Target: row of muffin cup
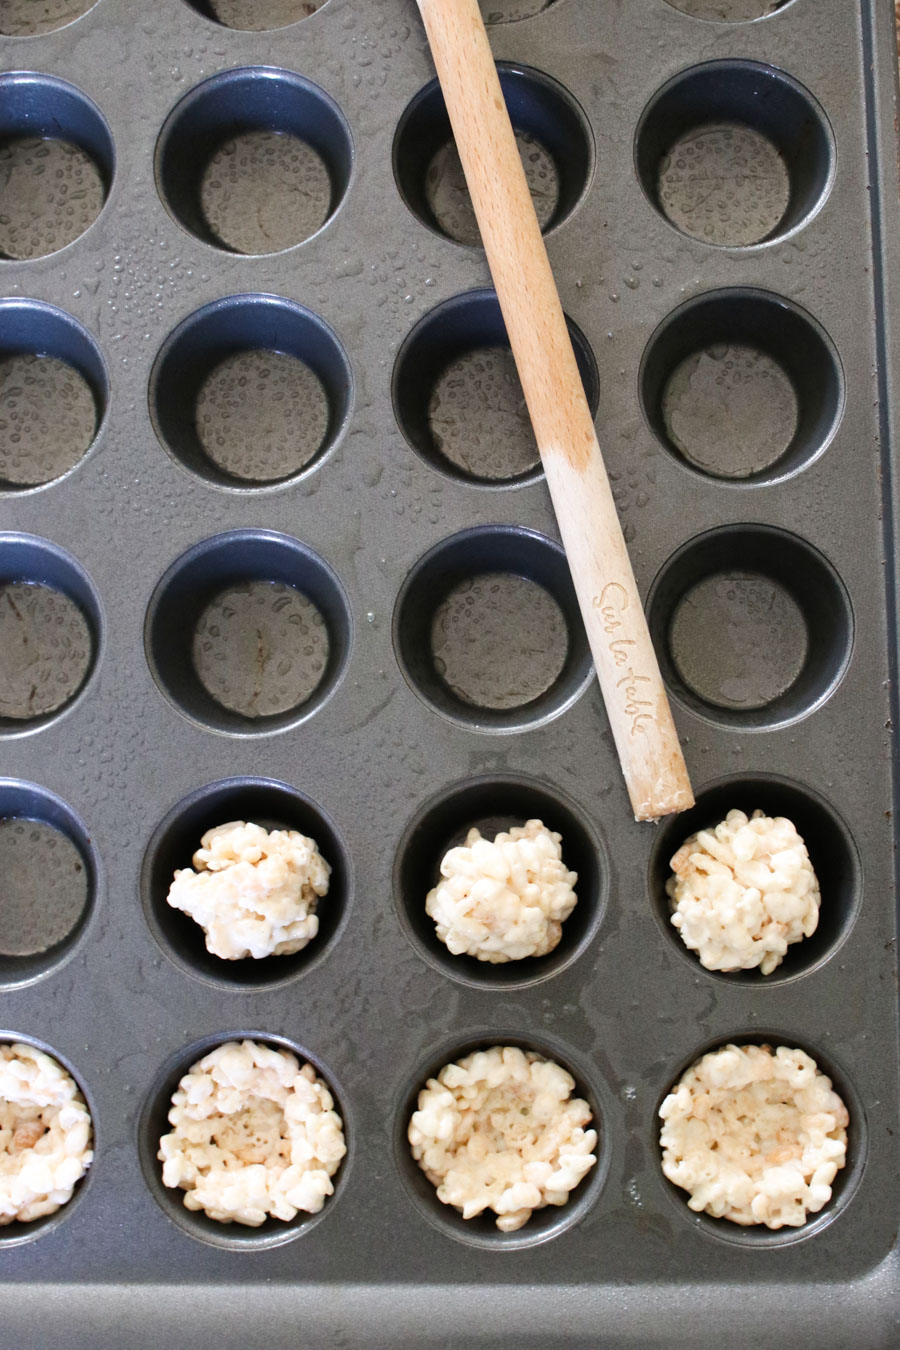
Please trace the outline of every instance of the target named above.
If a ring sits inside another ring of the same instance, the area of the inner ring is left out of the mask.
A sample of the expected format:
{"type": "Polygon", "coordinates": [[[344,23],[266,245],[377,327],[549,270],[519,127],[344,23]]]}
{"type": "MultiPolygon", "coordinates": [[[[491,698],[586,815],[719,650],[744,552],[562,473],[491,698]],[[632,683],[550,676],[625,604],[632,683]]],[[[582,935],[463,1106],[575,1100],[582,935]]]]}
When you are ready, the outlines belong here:
{"type": "MultiPolygon", "coordinates": [[[[647,1156],[658,1163],[635,1178],[624,1178],[617,1153],[622,1129],[621,1113],[634,1114],[638,1090],[626,1086],[617,1093],[598,1072],[596,1064],[555,1035],[480,1028],[445,1041],[408,1075],[392,1100],[383,1147],[390,1152],[405,1193],[420,1214],[440,1232],[473,1248],[514,1251],[542,1244],[587,1221],[620,1178],[623,1204],[666,1206],[702,1237],[751,1250],[782,1248],[813,1238],[843,1213],[855,1193],[865,1165],[868,1146],[866,1118],[859,1095],[844,1070],[817,1046],[807,1051],[831,1081],[850,1112],[846,1165],[837,1172],[831,1201],[801,1226],[778,1229],[741,1225],[688,1210],[683,1190],[669,1182],[659,1169],[659,1108],[687,1069],[703,1055],[726,1046],[795,1045],[797,1040],[776,1030],[738,1033],[695,1048],[666,1080],[651,1112],[641,1106],[642,1124],[628,1124],[629,1134],[638,1133],[647,1156]],[[491,1212],[466,1220],[454,1205],[443,1203],[411,1153],[408,1130],[422,1088],[447,1064],[494,1046],[514,1047],[556,1063],[574,1078],[574,1092],[587,1103],[599,1139],[595,1150],[597,1161],[563,1205],[537,1208],[521,1230],[499,1232],[491,1212]]],[[[313,1230],[341,1204],[350,1174],[360,1167],[358,1125],[349,1095],[320,1059],[288,1036],[257,1030],[240,1030],[207,1036],[175,1053],[164,1063],[146,1094],[138,1117],[136,1142],[143,1179],[168,1218],[191,1237],[224,1250],[247,1251],[275,1248],[313,1230]],[[173,1093],[188,1070],[217,1047],[249,1041],[293,1054],[301,1065],[308,1064],[330,1093],[343,1126],[346,1154],[333,1175],[334,1191],[317,1213],[300,1212],[288,1223],[269,1216],[259,1227],[213,1220],[206,1213],[185,1208],[183,1189],[164,1185],[158,1152],[162,1135],[166,1134],[173,1093]]],[[[49,1055],[73,1080],[91,1115],[93,1160],[68,1201],[58,1211],[29,1222],[14,1221],[0,1228],[0,1250],[28,1243],[55,1230],[81,1204],[104,1160],[104,1129],[88,1085],[67,1058],[40,1040],[13,1032],[2,1032],[0,1044],[26,1046],[49,1055]]]]}
{"type": "MultiPolygon", "coordinates": [[[[829,337],[812,316],[782,297],[747,286],[705,293],[683,304],[661,323],[647,345],[637,378],[647,427],[664,450],[690,475],[744,489],[780,481],[809,467],[830,446],[844,413],[845,393],[841,361],[829,337]],[[787,381],[794,392],[767,430],[768,447],[747,449],[747,463],[727,464],[684,421],[692,412],[690,387],[678,395],[681,434],[672,427],[675,384],[699,352],[752,351],[767,366],[755,373],[756,380],[787,381]]],[[[159,441],[178,464],[210,486],[244,494],[283,488],[319,469],[342,440],[351,420],[355,389],[351,364],[337,336],[320,318],[296,302],[273,295],[243,294],[218,299],[186,318],[163,344],[150,377],[149,410],[159,441]],[[285,394],[297,403],[300,431],[280,443],[277,453],[254,427],[229,423],[229,403],[240,380],[283,382],[285,394]]],[[[502,317],[493,290],[475,290],[450,298],[419,320],[400,349],[391,381],[394,413],[409,445],[432,468],[459,483],[490,490],[527,486],[541,477],[538,453],[520,413],[503,405],[496,389],[513,376],[502,317]],[[485,421],[494,417],[497,436],[485,435],[485,421]]],[[[40,359],[63,386],[44,393],[57,401],[55,441],[36,448],[33,434],[3,445],[0,489],[13,493],[43,489],[66,478],[100,440],[111,396],[108,372],[98,344],[74,318],[42,301],[11,298],[1,301],[3,360],[32,362],[27,378],[41,380],[40,359]]],[[[599,375],[588,340],[570,320],[573,345],[591,408],[599,406],[599,375]]]]}
{"type": "MultiPolygon", "coordinates": [[[[329,0],[182,0],[186,7],[199,17],[214,23],[218,28],[245,34],[278,31],[302,22],[326,8],[329,0]]],[[[30,0],[10,0],[7,12],[0,17],[0,37],[27,37],[43,36],[66,28],[99,8],[100,0],[46,0],[37,14],[30,0]]],[[[554,6],[558,0],[481,0],[484,19],[487,24],[513,23],[537,17],[554,6]]]]}
{"type": "MultiPolygon", "coordinates": [[[[244,33],[277,31],[304,21],[327,7],[327,0],[259,0],[184,0],[185,4],[197,15],[216,24],[218,28],[244,33]]],[[[98,8],[99,0],[49,0],[37,15],[28,0],[23,4],[10,4],[8,13],[3,16],[0,36],[25,38],[45,35],[67,27],[98,8]]],[[[751,22],[771,17],[788,4],[789,0],[703,0],[663,0],[672,8],[695,19],[732,23],[751,22]]],[[[538,18],[556,5],[560,0],[479,0],[484,20],[489,25],[514,23],[538,18]]]]}
{"type": "MultiPolygon", "coordinates": [[[[297,72],[260,65],[223,71],[198,84],[177,104],[162,127],[156,150],[156,183],[172,218],[195,238],[221,251],[257,257],[302,244],[333,221],[352,186],[357,154],[350,126],[332,97],[297,72]],[[282,172],[304,182],[304,210],[278,216],[265,231],[240,204],[253,190],[233,152],[256,139],[255,149],[284,156],[282,172]]],[[[713,246],[742,247],[772,242],[793,234],[815,214],[831,189],[835,165],[834,141],[826,115],[808,90],[774,67],[738,58],[710,62],[682,71],[653,96],[637,126],[634,150],[635,171],[649,202],[672,226],[713,246]],[[749,154],[766,162],[770,178],[783,176],[783,191],[762,207],[758,198],[752,222],[732,212],[731,220],[704,215],[680,174],[670,175],[672,156],[692,155],[697,133],[725,123],[742,130],[749,154]]],[[[10,230],[5,256],[13,262],[48,255],[73,242],[90,227],[113,190],[117,162],[113,132],[96,103],[57,76],[19,70],[0,76],[4,110],[0,134],[10,146],[22,137],[57,139],[79,152],[95,190],[74,210],[64,212],[49,198],[43,225],[32,212],[29,229],[10,230]]],[[[546,232],[570,220],[590,191],[597,151],[586,113],[562,85],[541,71],[500,61],[500,77],[546,232]]],[[[436,80],[416,95],[401,117],[394,140],[393,167],[399,193],[415,216],[429,229],[466,247],[480,243],[470,210],[459,207],[465,189],[454,164],[449,121],[436,80]],[[441,192],[435,185],[447,173],[459,182],[459,193],[441,192]]]]}
{"type": "MultiPolygon", "coordinates": [[[[601,939],[609,898],[609,867],[604,843],[589,813],[559,789],[523,776],[492,776],[460,781],[421,806],[402,833],[393,864],[391,889],[397,918],[414,951],[441,975],[467,986],[499,993],[537,986],[562,973],[601,939]],[[578,874],[576,907],[563,924],[561,942],[547,955],[497,964],[449,953],[425,910],[426,896],[439,881],[442,858],[476,826],[487,837],[534,818],[561,836],[563,865],[578,874]]],[[[185,973],[226,990],[252,992],[278,988],[303,976],[323,961],[351,926],[354,898],[353,861],[336,824],[309,796],[284,783],[254,777],[224,780],[202,787],[174,806],[158,826],[144,851],[139,894],[148,926],[167,957],[185,973]],[[175,871],[188,868],[205,832],[233,820],[249,820],[265,828],[294,830],[315,841],[332,871],[327,895],[318,903],[319,933],[299,952],[256,959],[224,960],[208,952],[200,926],[167,902],[175,871]]],[[[760,989],[816,971],[837,952],[851,931],[861,903],[862,870],[855,844],[842,818],[818,793],[778,776],[744,774],[723,779],[700,790],[694,810],[664,823],[653,840],[646,882],[652,912],[663,937],[697,974],[760,989]],[[814,935],[790,946],[783,962],[767,977],[756,971],[706,971],[673,929],[667,887],[670,860],[690,834],[718,823],[731,808],[790,818],[805,841],[822,887],[820,922],[814,935]]],[[[71,841],[82,861],[85,900],[69,931],[43,950],[39,941],[22,955],[0,957],[0,987],[16,989],[57,971],[85,941],[104,889],[102,860],[85,824],[58,796],[36,785],[8,779],[0,781],[0,818],[9,823],[38,820],[71,841]]]]}
{"type": "MultiPolygon", "coordinates": [[[[176,560],[159,581],[145,611],[144,646],[148,666],[162,694],[181,714],[205,729],[243,738],[277,734],[309,720],[336,694],[351,664],[355,625],[346,591],[329,562],[293,536],[249,528],[203,539],[176,560]],[[261,623],[269,659],[260,673],[245,643],[261,623]]],[[[838,573],[819,551],[797,535],[768,525],[738,524],[713,529],[688,541],[663,565],[649,592],[648,615],[666,684],[676,700],[708,723],[742,732],[784,728],[818,710],[838,689],[851,661],[855,627],[852,603],[838,573]],[[731,616],[754,643],[739,670],[727,652],[717,656],[716,627],[731,616]],[[775,616],[756,612],[763,599],[775,616]]],[[[545,724],[574,705],[591,686],[591,661],[563,551],[555,541],[524,527],[497,524],[473,527],[438,543],[412,567],[393,606],[392,635],[395,658],[408,684],[431,710],[462,728],[490,735],[514,733],[545,724]],[[517,623],[523,608],[533,617],[531,640],[523,645],[517,623]],[[498,650],[509,657],[506,667],[495,664],[498,650]]],[[[9,686],[0,705],[0,738],[35,733],[73,710],[88,692],[106,655],[107,637],[101,598],[85,569],[67,551],[39,536],[0,533],[0,586],[27,624],[4,617],[9,686]],[[29,636],[31,668],[28,681],[15,679],[18,645],[29,636]]]]}

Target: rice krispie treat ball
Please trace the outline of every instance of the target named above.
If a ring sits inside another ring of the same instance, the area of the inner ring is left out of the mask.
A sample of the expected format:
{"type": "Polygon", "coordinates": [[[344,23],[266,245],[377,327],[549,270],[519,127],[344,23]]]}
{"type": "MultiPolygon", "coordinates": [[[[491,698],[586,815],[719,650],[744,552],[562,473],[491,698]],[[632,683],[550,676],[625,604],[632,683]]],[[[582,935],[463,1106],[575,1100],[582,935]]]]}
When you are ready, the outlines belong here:
{"type": "Polygon", "coordinates": [[[74,1080],[52,1057],[29,1045],[16,1043],[0,1045],[0,1227],[17,1221],[26,1223],[56,1212],[71,1199],[75,1186],[92,1164],[92,1123],[86,1104],[74,1080]]]}
{"type": "Polygon", "coordinates": [[[483,838],[477,828],[469,831],[465,845],[450,849],[441,861],[441,881],[426,897],[426,913],[435,920],[437,935],[453,955],[469,954],[481,961],[496,964],[549,954],[560,942],[563,922],[570,916],[576,904],[577,873],[569,872],[562,860],[561,835],[547,829],[540,820],[529,820],[525,825],[497,834],[493,842],[483,838]]]}
{"type": "Polygon", "coordinates": [[[437,1190],[438,1199],[459,1209],[466,1220],[491,1209],[497,1216],[496,1226],[507,1234],[521,1228],[538,1208],[563,1205],[596,1162],[597,1131],[588,1127],[592,1118],[588,1103],[572,1095],[576,1082],[559,1064],[514,1047],[496,1046],[445,1066],[421,1091],[407,1131],[413,1156],[437,1190]]]}
{"type": "Polygon", "coordinates": [[[672,911],[671,921],[688,948],[698,954],[702,965],[709,970],[729,971],[759,968],[763,975],[771,974],[783,960],[788,946],[814,934],[819,920],[820,888],[805,844],[792,822],[784,817],[772,818],[757,810],[749,819],[743,811],[733,810],[713,829],[702,830],[688,838],[671,860],[672,875],[665,886],[672,911]]]}
{"type": "Polygon", "coordinates": [[[703,1056],[686,1073],[660,1106],[662,1166],[666,1178],[690,1193],[689,1208],[742,1225],[764,1225],[771,1229],[801,1226],[831,1200],[833,1179],[846,1162],[848,1111],[829,1080],[803,1050],[781,1047],[729,1045],[703,1056]]]}
{"type": "Polygon", "coordinates": [[[236,821],[206,831],[193,858],[194,869],[177,870],[167,897],[169,905],[186,913],[206,931],[206,948],[215,956],[228,960],[293,954],[305,948],[318,932],[317,901],[328,893],[331,868],[319,852],[315,841],[294,830],[268,830],[256,824],[236,821]]]}
{"type": "Polygon", "coordinates": [[[258,1227],[271,1217],[289,1222],[300,1212],[317,1213],[334,1190],[332,1179],[346,1153],[342,1120],[334,1109],[333,1097],[308,1063],[301,1066],[294,1054],[249,1040],[221,1044],[193,1065],[177,1086],[168,1118],[173,1130],[160,1139],[158,1158],[163,1164],[162,1180],[167,1187],[182,1187],[186,1209],[205,1212],[212,1220],[258,1227]]]}

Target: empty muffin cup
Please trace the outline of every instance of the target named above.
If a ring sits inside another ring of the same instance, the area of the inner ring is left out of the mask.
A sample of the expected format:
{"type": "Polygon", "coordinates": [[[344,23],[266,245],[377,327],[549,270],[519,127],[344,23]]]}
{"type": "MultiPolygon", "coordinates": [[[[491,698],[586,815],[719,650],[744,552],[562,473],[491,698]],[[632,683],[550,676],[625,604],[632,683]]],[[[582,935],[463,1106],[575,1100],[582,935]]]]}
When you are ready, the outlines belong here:
{"type": "Polygon", "coordinates": [[[0,37],[32,37],[54,32],[76,21],[95,7],[99,0],[43,0],[37,5],[34,0],[4,0],[0,13],[0,37]]]}
{"type": "Polygon", "coordinates": [[[680,306],[662,322],[649,341],[640,367],[639,382],[643,411],[652,430],[665,449],[690,469],[718,480],[757,484],[777,482],[808,466],[830,446],[843,414],[845,393],[842,364],[828,335],[810,314],[781,296],[750,288],[731,288],[704,293],[680,306]]]}
{"type": "MultiPolygon", "coordinates": [[[[427,462],[454,479],[487,487],[516,486],[534,481],[542,473],[540,457],[495,291],[479,290],[453,297],[423,317],[406,338],[395,364],[392,389],[395,414],[408,442],[427,462]]],[[[599,405],[599,379],[595,359],[584,334],[568,319],[569,332],[588,401],[594,416],[599,405]]]]}
{"type": "Polygon", "coordinates": [[[72,557],[56,545],[33,536],[0,533],[0,736],[14,736],[40,729],[70,709],[84,692],[96,668],[101,638],[100,601],[89,577],[72,557]]]}
{"type": "Polygon", "coordinates": [[[652,99],[637,126],[635,159],[638,176],[651,203],[679,231],[708,244],[726,247],[745,247],[785,237],[806,222],[826,198],[835,172],[834,138],[824,112],[807,90],[777,68],[746,60],[716,60],[675,75],[652,99]]]}
{"type": "Polygon", "coordinates": [[[197,86],[178,103],[162,128],[156,151],[156,179],[162,198],[175,219],[198,239],[224,251],[248,255],[272,254],[297,245],[316,234],[336,213],[350,184],[354,155],[350,130],[336,103],[322,89],[296,73],[269,67],[247,67],[221,72],[197,86]]]}
{"type": "Polygon", "coordinates": [[[98,855],[83,822],[59,796],[34,784],[8,779],[0,780],[0,875],[4,876],[0,908],[0,987],[12,988],[28,984],[59,969],[73,953],[87,929],[97,902],[100,868],[98,855]]]}
{"type": "Polygon", "coordinates": [[[649,623],[666,685],[679,701],[709,721],[747,732],[782,727],[810,714],[835,691],[848,665],[853,645],[854,619],[848,593],[831,564],[807,542],[788,532],[764,525],[734,525],[712,530],[688,542],[670,559],[654,581],[648,600],[649,623]]]}
{"type": "MultiPolygon", "coordinates": [[[[594,172],[594,144],[586,116],[570,94],[557,82],[538,70],[500,62],[497,69],[538,217],[544,232],[553,230],[572,215],[582,198],[594,172]]],[[[436,79],[419,91],[402,116],[395,136],[393,157],[396,182],[406,204],[422,223],[437,233],[464,245],[480,246],[481,240],[440,87],[436,79]]]]}
{"type": "Polygon", "coordinates": [[[322,320],[300,305],[277,296],[252,294],[226,297],[200,309],[183,321],[165,341],[152,370],[149,395],[152,420],[161,443],[183,467],[215,486],[240,490],[260,489],[290,482],[319,463],[338,440],[347,426],[352,399],[352,378],[349,362],[336,336],[322,320]]]}
{"type": "Polygon", "coordinates": [[[518,22],[543,14],[556,4],[558,0],[479,0],[482,16],[488,26],[518,22]]]}
{"type": "Polygon", "coordinates": [[[437,712],[465,726],[483,732],[507,732],[546,722],[564,710],[585,690],[593,667],[563,548],[541,535],[518,527],[477,526],[437,545],[412,569],[398,599],[394,616],[394,646],[402,671],[413,689],[437,712]]]}
{"type": "Polygon", "coordinates": [[[105,415],[109,394],[108,373],[98,345],[86,329],[68,314],[39,300],[9,298],[0,301],[0,491],[22,491],[48,484],[64,476],[82,460],[96,440],[105,415]]]}
{"type": "Polygon", "coordinates": [[[665,0],[672,7],[689,16],[711,22],[732,23],[750,22],[771,16],[786,7],[792,0],[665,0]]]}
{"type": "Polygon", "coordinates": [[[310,17],[324,7],[328,0],[185,0],[193,10],[225,28],[247,32],[271,31],[283,28],[310,17]]]}
{"type": "Polygon", "coordinates": [[[262,735],[294,726],[313,715],[333,693],[345,670],[351,639],[349,610],[342,586],[327,562],[294,538],[269,532],[245,530],[212,537],[191,549],[173,564],[155,589],[145,620],[145,649],[149,666],[162,692],[187,717],[215,731],[240,736],[262,735]]]}
{"type": "Polygon", "coordinates": [[[99,109],[85,94],[58,77],[30,72],[12,72],[0,75],[0,181],[2,185],[2,208],[0,212],[0,258],[13,261],[37,259],[56,252],[80,237],[98,218],[111,188],[115,166],[115,153],[111,130],[99,109]]]}

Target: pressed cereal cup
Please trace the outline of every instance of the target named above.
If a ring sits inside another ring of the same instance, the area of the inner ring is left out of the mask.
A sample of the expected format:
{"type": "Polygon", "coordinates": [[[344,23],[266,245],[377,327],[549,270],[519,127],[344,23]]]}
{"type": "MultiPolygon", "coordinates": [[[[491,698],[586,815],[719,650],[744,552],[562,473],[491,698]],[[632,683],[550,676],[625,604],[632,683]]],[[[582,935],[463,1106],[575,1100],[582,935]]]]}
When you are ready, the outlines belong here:
{"type": "Polygon", "coordinates": [[[828,1052],[784,1033],[753,1030],[749,1032],[725,1037],[703,1047],[684,1062],[658,1100],[654,1117],[656,1136],[656,1156],[660,1157],[659,1142],[659,1106],[686,1071],[705,1054],[728,1045],[767,1045],[774,1049],[783,1046],[804,1050],[828,1078],[847,1108],[850,1119],[847,1129],[847,1153],[845,1166],[837,1172],[832,1188],[832,1198],[822,1210],[809,1216],[802,1226],[770,1229],[764,1225],[741,1225],[730,1220],[692,1211],[688,1205],[688,1193],[667,1179],[659,1168],[658,1180],[672,1202],[679,1206],[682,1215],[704,1239],[736,1246],[755,1252],[778,1250],[809,1241],[843,1216],[855,1196],[865,1165],[869,1140],[865,1106],[843,1068],[831,1059],[828,1052]]]}
{"type": "Polygon", "coordinates": [[[258,1032],[246,1031],[208,1036],[170,1057],[151,1088],[142,1109],[138,1126],[138,1150],[144,1179],[155,1199],[171,1221],[194,1239],[225,1251],[248,1253],[268,1250],[291,1242],[310,1231],[328,1216],[330,1207],[338,1198],[351,1161],[352,1129],[332,1078],[316,1058],[285,1037],[258,1032]],[[188,1210],[183,1203],[184,1191],[180,1188],[168,1188],[162,1182],[162,1166],[157,1157],[160,1137],[169,1130],[167,1117],[172,1095],[185,1073],[207,1053],[226,1042],[246,1039],[261,1042],[277,1050],[285,1050],[295,1055],[301,1065],[309,1063],[329,1089],[342,1122],[348,1151],[333,1177],[334,1193],[326,1199],[322,1209],[314,1214],[300,1212],[289,1222],[270,1217],[260,1227],[254,1228],[236,1222],[222,1223],[212,1219],[202,1211],[188,1210]]]}

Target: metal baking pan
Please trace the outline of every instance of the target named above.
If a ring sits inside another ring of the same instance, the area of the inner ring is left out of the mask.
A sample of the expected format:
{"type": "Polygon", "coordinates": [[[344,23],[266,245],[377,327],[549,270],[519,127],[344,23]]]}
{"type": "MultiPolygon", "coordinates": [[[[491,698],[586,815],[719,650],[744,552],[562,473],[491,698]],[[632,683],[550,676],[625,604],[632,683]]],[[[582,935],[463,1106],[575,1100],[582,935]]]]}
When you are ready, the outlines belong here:
{"type": "Polygon", "coordinates": [[[24,418],[26,449],[2,463],[0,582],[62,607],[35,618],[46,644],[35,683],[6,614],[0,816],[41,821],[15,872],[31,927],[0,965],[0,1027],[51,1048],[83,1085],[95,1120],[97,1159],[71,1205],[41,1227],[0,1233],[5,1346],[437,1345],[890,1347],[899,1341],[895,796],[897,317],[900,313],[895,56],[891,0],[790,0],[765,17],[723,23],[731,0],[487,0],[492,40],[548,233],[549,247],[698,794],[695,813],[651,828],[633,824],[581,631],[545,486],[526,434],[489,279],[446,147],[449,133],[413,0],[331,0],[274,33],[230,29],[204,0],[9,2],[0,24],[48,30],[0,39],[0,152],[19,196],[11,223],[0,194],[2,414],[24,418]],[[745,1231],[692,1215],[660,1174],[656,1109],[675,1076],[704,1049],[734,1037],[783,1040],[810,1050],[845,1092],[852,1114],[850,1155],[829,1209],[799,1232],[745,1231]],[[297,1046],[330,1081],[350,1144],[334,1195],[317,1222],[236,1232],[196,1221],[159,1182],[154,1149],[174,1078],[206,1045],[244,1031],[297,1046]],[[600,1163],[570,1204],[508,1238],[441,1208],[409,1158],[403,1136],[411,1100],[426,1074],[459,1050],[504,1039],[542,1049],[571,1067],[600,1120],[600,1163]],[[797,819],[823,883],[822,929],[769,979],[711,976],[679,947],[661,896],[667,857],[692,828],[733,804],[782,811],[797,819]],[[205,825],[238,816],[301,824],[325,847],[336,872],[318,943],[281,965],[221,970],[163,900],[167,875],[205,825]],[[578,855],[582,899],[560,951],[527,969],[456,966],[436,947],[419,910],[439,852],[466,824],[537,815],[560,828],[578,855]],[[82,906],[61,932],[46,826],[67,836],[81,856],[82,906]],[[248,677],[246,641],[261,607],[287,658],[248,677]],[[279,167],[270,131],[293,132],[313,148],[279,167]],[[50,135],[77,147],[67,158],[22,162],[50,135]],[[508,656],[506,683],[484,654],[484,633],[508,656]],[[277,429],[261,460],[252,433],[261,419],[277,429]]]}

